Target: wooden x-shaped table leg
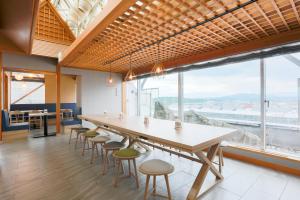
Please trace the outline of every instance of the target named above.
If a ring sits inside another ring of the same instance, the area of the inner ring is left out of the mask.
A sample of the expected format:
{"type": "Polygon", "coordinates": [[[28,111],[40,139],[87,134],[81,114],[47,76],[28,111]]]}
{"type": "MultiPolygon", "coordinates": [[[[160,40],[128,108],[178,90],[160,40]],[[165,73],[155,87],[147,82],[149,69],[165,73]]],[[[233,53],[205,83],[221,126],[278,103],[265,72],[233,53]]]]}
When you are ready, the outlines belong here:
{"type": "Polygon", "coordinates": [[[203,164],[197,176],[189,193],[187,197],[187,200],[193,200],[197,199],[197,197],[203,184],[209,170],[215,175],[217,180],[221,180],[224,178],[223,177],[218,170],[214,167],[212,162],[216,155],[218,151],[220,143],[219,145],[219,143],[212,146],[211,147],[207,153],[207,156],[204,155],[203,152],[199,152],[195,153],[203,162],[203,164]]]}

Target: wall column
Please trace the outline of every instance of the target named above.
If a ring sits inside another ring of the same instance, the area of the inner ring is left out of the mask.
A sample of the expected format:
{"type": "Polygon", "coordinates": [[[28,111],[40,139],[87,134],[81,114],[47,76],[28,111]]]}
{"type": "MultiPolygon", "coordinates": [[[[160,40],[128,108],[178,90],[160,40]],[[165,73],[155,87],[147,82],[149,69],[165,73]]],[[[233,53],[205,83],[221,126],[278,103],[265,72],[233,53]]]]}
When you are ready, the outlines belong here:
{"type": "Polygon", "coordinates": [[[2,54],[0,51],[0,140],[1,142],[3,138],[2,135],[2,107],[3,97],[2,93],[3,79],[3,65],[2,54]]]}
{"type": "Polygon", "coordinates": [[[60,112],[60,91],[61,75],[61,68],[58,64],[56,67],[56,132],[59,133],[60,133],[60,119],[61,121],[60,112]]]}

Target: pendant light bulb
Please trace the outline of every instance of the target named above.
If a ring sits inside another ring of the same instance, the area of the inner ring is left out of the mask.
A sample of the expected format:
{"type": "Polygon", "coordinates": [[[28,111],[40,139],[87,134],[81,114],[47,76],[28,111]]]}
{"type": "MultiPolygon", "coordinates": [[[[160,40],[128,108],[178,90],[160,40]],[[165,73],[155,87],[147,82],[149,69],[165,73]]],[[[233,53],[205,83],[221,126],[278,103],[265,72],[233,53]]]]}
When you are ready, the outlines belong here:
{"type": "Polygon", "coordinates": [[[159,76],[163,76],[164,74],[164,67],[162,63],[160,62],[159,53],[160,53],[159,48],[159,43],[157,46],[157,59],[152,69],[152,73],[153,75],[158,77],[159,76]]]}
{"type": "Polygon", "coordinates": [[[125,77],[125,81],[130,81],[134,79],[135,75],[135,74],[132,68],[131,61],[131,54],[130,57],[130,68],[125,77]]]}
{"type": "Polygon", "coordinates": [[[111,84],[113,83],[112,74],[111,63],[110,66],[110,73],[108,81],[110,85],[111,84]]]}

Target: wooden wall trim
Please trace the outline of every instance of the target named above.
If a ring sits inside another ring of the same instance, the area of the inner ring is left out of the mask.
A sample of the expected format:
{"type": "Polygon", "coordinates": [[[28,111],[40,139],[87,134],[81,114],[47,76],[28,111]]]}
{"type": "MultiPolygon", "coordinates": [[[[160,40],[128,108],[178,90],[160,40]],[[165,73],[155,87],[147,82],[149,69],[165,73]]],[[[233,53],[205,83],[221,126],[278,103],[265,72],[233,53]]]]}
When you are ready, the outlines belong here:
{"type": "Polygon", "coordinates": [[[44,74],[55,75],[56,73],[56,72],[44,70],[34,70],[22,68],[14,67],[10,67],[4,66],[3,69],[4,71],[15,72],[31,73],[38,74],[44,74]]]}
{"type": "Polygon", "coordinates": [[[3,68],[3,62],[2,64],[3,60],[2,61],[3,56],[1,52],[0,53],[0,140],[1,142],[3,138],[2,137],[2,84],[3,68]]]}
{"type": "MultiPolygon", "coordinates": [[[[286,173],[294,175],[300,176],[300,170],[299,170],[285,166],[274,163],[269,162],[254,158],[229,152],[228,151],[227,153],[225,149],[223,153],[224,155],[224,157],[242,161],[248,163],[268,168],[286,173]]],[[[276,157],[275,155],[271,155],[271,154],[267,156],[271,156],[276,157]]],[[[241,150],[244,150],[242,147],[241,150]]],[[[255,150],[254,153],[257,153],[255,150]]],[[[244,151],[248,151],[250,150],[246,150],[244,151]]],[[[237,147],[232,147],[235,148],[237,147]]],[[[251,149],[250,151],[252,152],[251,149]]],[[[237,149],[239,149],[238,147],[237,149]]]]}
{"type": "Polygon", "coordinates": [[[34,39],[35,29],[37,22],[37,18],[39,10],[39,0],[35,0],[33,5],[32,12],[32,16],[31,27],[32,27],[30,31],[29,47],[28,54],[31,54],[32,52],[33,41],[34,39]]]}
{"type": "Polygon", "coordinates": [[[60,65],[57,65],[56,68],[56,93],[57,91],[56,100],[56,132],[59,133],[60,133],[60,95],[61,91],[60,91],[61,75],[61,69],[60,65]]]}
{"type": "Polygon", "coordinates": [[[8,86],[9,88],[8,84],[9,86],[8,81],[8,75],[4,73],[4,86],[3,84],[4,94],[3,96],[4,100],[4,109],[7,110],[8,110],[8,103],[9,105],[8,101],[9,103],[8,98],[9,98],[8,95],[8,88],[9,90],[8,86]]]}

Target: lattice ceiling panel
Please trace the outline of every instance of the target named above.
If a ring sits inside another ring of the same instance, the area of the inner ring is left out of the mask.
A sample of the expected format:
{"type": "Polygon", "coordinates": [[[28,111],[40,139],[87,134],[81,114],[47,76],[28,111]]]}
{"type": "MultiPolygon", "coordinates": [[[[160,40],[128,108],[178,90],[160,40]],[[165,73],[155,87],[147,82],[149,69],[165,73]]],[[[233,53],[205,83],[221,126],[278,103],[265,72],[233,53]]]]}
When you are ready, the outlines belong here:
{"type": "Polygon", "coordinates": [[[110,69],[110,63],[114,72],[126,73],[129,68],[129,56],[132,52],[132,65],[137,70],[153,65],[157,59],[157,43],[161,40],[160,45],[159,58],[160,62],[164,62],[181,59],[191,56],[213,51],[255,40],[269,37],[290,31],[300,29],[300,0],[259,0],[255,1],[243,0],[173,0],[139,0],[100,33],[82,49],[76,53],[72,60],[66,65],[85,68],[92,68],[107,71],[110,69]]]}
{"type": "Polygon", "coordinates": [[[49,0],[44,0],[40,5],[35,32],[35,39],[61,44],[70,45],[75,39],[75,38],[72,32],[68,26],[62,19],[51,3],[50,4],[49,0]]]}

